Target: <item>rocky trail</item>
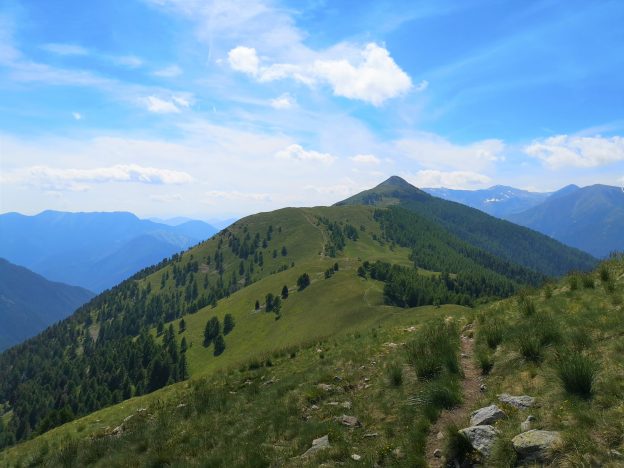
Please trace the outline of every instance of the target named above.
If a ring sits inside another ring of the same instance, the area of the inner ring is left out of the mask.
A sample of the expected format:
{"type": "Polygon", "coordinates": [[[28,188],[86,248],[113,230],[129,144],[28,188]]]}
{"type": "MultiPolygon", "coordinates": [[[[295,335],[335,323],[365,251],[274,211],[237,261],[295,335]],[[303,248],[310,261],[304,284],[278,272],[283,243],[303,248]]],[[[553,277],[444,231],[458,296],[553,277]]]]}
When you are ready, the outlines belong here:
{"type": "Polygon", "coordinates": [[[462,332],[461,341],[461,363],[464,377],[461,383],[463,394],[463,399],[462,404],[454,408],[442,412],[436,422],[431,428],[427,439],[426,448],[426,458],[428,466],[433,467],[440,467],[444,466],[444,460],[442,456],[442,452],[445,444],[446,432],[446,428],[453,423],[460,428],[465,421],[474,407],[480,396],[481,390],[481,374],[473,359],[474,345],[474,339],[469,336],[472,329],[472,325],[468,325],[462,332]]]}

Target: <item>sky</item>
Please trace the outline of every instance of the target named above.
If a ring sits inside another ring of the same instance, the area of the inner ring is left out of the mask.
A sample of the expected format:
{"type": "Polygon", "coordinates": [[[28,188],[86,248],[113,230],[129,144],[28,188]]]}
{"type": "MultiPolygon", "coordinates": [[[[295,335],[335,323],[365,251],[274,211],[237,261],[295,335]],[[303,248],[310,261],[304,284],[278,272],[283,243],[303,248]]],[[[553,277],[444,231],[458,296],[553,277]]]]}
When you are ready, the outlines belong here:
{"type": "Polygon", "coordinates": [[[624,1],[532,1],[472,0],[468,1],[180,0],[0,0],[0,212],[37,213],[46,209],[70,211],[130,211],[144,217],[186,216],[202,219],[235,217],[287,206],[329,205],[398,174],[419,187],[483,188],[498,184],[549,192],[570,183],[624,185],[624,1]]]}

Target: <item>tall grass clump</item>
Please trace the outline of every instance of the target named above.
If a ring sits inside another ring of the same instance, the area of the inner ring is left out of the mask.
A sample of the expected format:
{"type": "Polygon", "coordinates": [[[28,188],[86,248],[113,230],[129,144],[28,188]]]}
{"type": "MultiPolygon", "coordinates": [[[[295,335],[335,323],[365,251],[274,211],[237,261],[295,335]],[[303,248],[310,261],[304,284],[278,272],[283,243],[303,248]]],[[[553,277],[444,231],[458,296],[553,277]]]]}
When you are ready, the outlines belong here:
{"type": "Polygon", "coordinates": [[[579,283],[578,275],[577,274],[573,274],[569,276],[568,276],[567,280],[571,291],[575,291],[578,289],[579,283]]]}
{"type": "Polygon", "coordinates": [[[504,338],[505,330],[505,324],[501,321],[497,319],[491,319],[481,325],[478,332],[480,336],[479,337],[482,342],[486,343],[488,347],[492,349],[496,349],[502,342],[504,338]]]}
{"type": "Polygon", "coordinates": [[[459,428],[452,422],[446,429],[446,443],[445,448],[446,460],[450,463],[454,463],[458,466],[464,466],[470,461],[470,457],[473,451],[472,446],[468,438],[459,432],[459,428]]]}
{"type": "Polygon", "coordinates": [[[526,320],[516,331],[516,338],[519,352],[526,361],[536,363],[540,363],[544,358],[545,351],[548,346],[562,342],[562,335],[560,325],[552,315],[543,312],[535,315],[526,320]]]}
{"type": "Polygon", "coordinates": [[[611,278],[610,272],[608,268],[605,264],[602,264],[599,270],[599,274],[601,282],[608,282],[612,279],[611,278]]]}
{"type": "Polygon", "coordinates": [[[598,363],[588,356],[578,351],[568,351],[559,355],[554,366],[564,389],[567,393],[578,396],[584,399],[589,399],[593,396],[595,383],[598,372],[598,363]]]}
{"type": "Polygon", "coordinates": [[[518,300],[520,311],[525,317],[530,317],[536,314],[536,307],[534,301],[529,298],[525,296],[520,296],[519,300],[518,300]]]}
{"type": "Polygon", "coordinates": [[[387,370],[387,374],[388,380],[390,385],[394,387],[400,387],[403,382],[403,369],[401,365],[396,363],[393,363],[388,366],[387,370]]]}
{"type": "Polygon", "coordinates": [[[408,362],[413,367],[418,378],[426,380],[435,378],[445,371],[456,374],[460,373],[460,367],[458,355],[459,347],[459,332],[456,325],[452,322],[446,323],[442,320],[435,320],[424,326],[414,340],[407,343],[406,348],[408,362]]]}
{"type": "Polygon", "coordinates": [[[581,276],[583,288],[588,289],[593,289],[595,286],[594,277],[590,274],[588,273],[581,276]]]}

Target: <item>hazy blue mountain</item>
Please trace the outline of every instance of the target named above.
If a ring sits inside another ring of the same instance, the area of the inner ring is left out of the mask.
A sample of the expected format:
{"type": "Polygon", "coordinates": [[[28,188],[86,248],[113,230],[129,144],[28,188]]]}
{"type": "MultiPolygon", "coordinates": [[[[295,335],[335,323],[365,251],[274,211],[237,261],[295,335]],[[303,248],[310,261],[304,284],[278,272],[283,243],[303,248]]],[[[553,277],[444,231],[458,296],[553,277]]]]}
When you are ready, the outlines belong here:
{"type": "Polygon", "coordinates": [[[512,221],[543,233],[568,245],[576,247],[598,257],[605,257],[614,250],[624,251],[624,193],[620,187],[601,185],[593,185],[582,188],[569,186],[555,193],[541,204],[523,212],[509,217],[512,221]]]}
{"type": "Polygon", "coordinates": [[[33,217],[11,212],[0,216],[0,231],[2,239],[0,246],[0,256],[40,274],[49,279],[83,287],[98,292],[110,287],[136,272],[212,236],[217,230],[210,225],[199,221],[187,221],[175,227],[140,219],[133,214],[125,212],[107,212],[73,213],[53,211],[45,211],[33,217]]]}
{"type": "Polygon", "coordinates": [[[376,187],[357,194],[336,205],[356,204],[377,205],[381,206],[398,205],[439,224],[449,232],[466,242],[501,258],[547,275],[560,275],[572,270],[586,270],[595,266],[596,259],[584,252],[567,246],[549,237],[532,230],[492,216],[468,206],[433,196],[413,186],[401,178],[393,176],[376,187]]]}
{"type": "Polygon", "coordinates": [[[502,185],[497,185],[486,189],[472,190],[459,190],[443,188],[425,188],[424,191],[434,196],[466,205],[480,210],[497,217],[507,219],[510,215],[521,212],[539,204],[548,198],[550,194],[546,193],[532,192],[502,185]]]}
{"type": "Polygon", "coordinates": [[[17,344],[39,333],[53,323],[63,319],[71,314],[78,307],[93,297],[94,293],[83,288],[50,281],[39,275],[23,267],[15,265],[0,257],[0,351],[17,344]]]}

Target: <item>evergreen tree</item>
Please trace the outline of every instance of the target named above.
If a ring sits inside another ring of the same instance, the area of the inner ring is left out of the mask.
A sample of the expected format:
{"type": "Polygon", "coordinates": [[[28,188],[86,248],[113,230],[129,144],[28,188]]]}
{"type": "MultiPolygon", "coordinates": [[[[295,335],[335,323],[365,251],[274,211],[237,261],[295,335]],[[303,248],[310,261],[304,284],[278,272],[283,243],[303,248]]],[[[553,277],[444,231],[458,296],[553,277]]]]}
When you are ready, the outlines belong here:
{"type": "Polygon", "coordinates": [[[214,315],[207,323],[205,328],[204,337],[204,346],[208,347],[213,341],[220,333],[220,324],[218,318],[214,315]]]}
{"type": "Polygon", "coordinates": [[[260,304],[259,300],[256,300],[255,305],[255,309],[257,312],[260,308],[260,304]]]}
{"type": "Polygon", "coordinates": [[[282,289],[281,295],[282,299],[287,299],[289,295],[289,291],[287,285],[284,285],[282,289]]]}
{"type": "Polygon", "coordinates": [[[235,325],[234,319],[232,315],[228,313],[224,315],[223,332],[224,335],[228,335],[233,329],[235,325]]]}
{"type": "Polygon", "coordinates": [[[163,321],[159,321],[157,327],[157,334],[158,336],[162,335],[162,334],[164,330],[164,323],[163,321]]]}
{"type": "Polygon", "coordinates": [[[286,246],[283,246],[281,250],[281,255],[285,257],[286,255],[287,257],[288,253],[286,246]]]}
{"type": "Polygon", "coordinates": [[[303,290],[304,289],[308,286],[310,285],[310,278],[308,274],[309,273],[303,273],[297,280],[297,285],[299,290],[303,290]]]}
{"type": "Polygon", "coordinates": [[[272,312],[273,310],[275,297],[273,293],[269,293],[266,295],[265,302],[265,312],[272,312]]]}
{"type": "Polygon", "coordinates": [[[219,334],[215,339],[214,356],[218,356],[222,354],[224,352],[225,348],[225,342],[223,336],[224,335],[219,334]]]}
{"type": "Polygon", "coordinates": [[[185,353],[187,349],[187,342],[185,337],[183,337],[180,344],[180,353],[185,353]]]}
{"type": "Polygon", "coordinates": [[[281,307],[282,303],[281,298],[280,296],[275,296],[272,310],[275,314],[280,315],[281,311],[281,307]]]}

